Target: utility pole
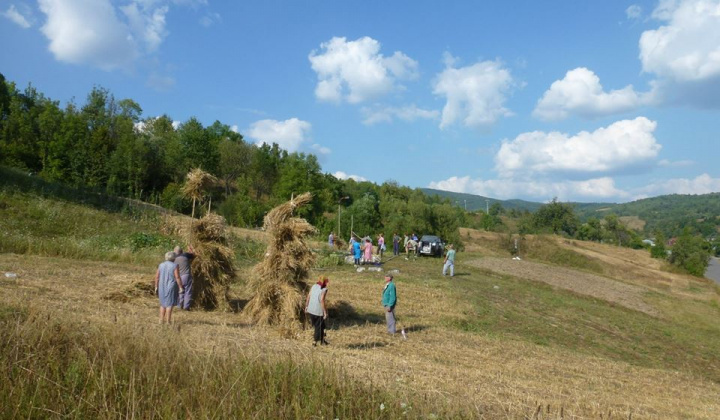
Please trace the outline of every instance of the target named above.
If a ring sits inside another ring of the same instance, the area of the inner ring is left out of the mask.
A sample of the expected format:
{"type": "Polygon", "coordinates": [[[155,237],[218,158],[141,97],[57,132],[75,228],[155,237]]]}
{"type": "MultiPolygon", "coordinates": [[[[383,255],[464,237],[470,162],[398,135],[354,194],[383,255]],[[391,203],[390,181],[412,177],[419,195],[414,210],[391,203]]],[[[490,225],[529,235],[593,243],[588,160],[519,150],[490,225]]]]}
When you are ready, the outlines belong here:
{"type": "Polygon", "coordinates": [[[464,203],[464,210],[467,211],[467,201],[465,198],[464,203]]]}
{"type": "Polygon", "coordinates": [[[337,233],[338,237],[342,238],[341,231],[340,232],[341,214],[341,203],[342,201],[350,198],[349,196],[345,196],[345,197],[340,198],[338,202],[338,229],[337,233]]]}
{"type": "Polygon", "coordinates": [[[485,202],[486,200],[486,214],[489,214],[489,200],[486,199],[485,202]]]}

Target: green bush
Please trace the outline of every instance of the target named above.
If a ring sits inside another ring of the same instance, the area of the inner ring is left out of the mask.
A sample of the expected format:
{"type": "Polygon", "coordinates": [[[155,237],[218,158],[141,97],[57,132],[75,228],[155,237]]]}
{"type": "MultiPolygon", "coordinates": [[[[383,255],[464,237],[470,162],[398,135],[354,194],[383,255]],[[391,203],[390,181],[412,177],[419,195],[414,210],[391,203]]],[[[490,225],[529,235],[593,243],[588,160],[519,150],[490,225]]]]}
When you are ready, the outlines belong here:
{"type": "Polygon", "coordinates": [[[672,248],[672,252],[669,258],[670,263],[682,268],[692,275],[700,277],[704,276],[706,270],[709,264],[710,256],[709,245],[706,241],[699,237],[692,236],[687,233],[678,238],[672,248]]]}
{"type": "Polygon", "coordinates": [[[172,242],[171,238],[165,236],[157,233],[136,232],[136,233],[131,234],[128,240],[132,251],[134,252],[146,248],[154,248],[163,246],[169,249],[172,247],[172,242]]]}

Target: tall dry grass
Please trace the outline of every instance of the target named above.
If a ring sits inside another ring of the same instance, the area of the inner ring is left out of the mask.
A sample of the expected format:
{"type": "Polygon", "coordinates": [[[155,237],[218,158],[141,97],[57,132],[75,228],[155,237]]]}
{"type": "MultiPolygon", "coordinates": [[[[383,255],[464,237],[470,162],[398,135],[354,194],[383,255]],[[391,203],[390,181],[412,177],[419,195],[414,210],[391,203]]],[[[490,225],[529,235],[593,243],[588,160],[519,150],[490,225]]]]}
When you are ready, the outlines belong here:
{"type": "Polygon", "coordinates": [[[423,400],[402,404],[392,394],[372,388],[350,379],[330,361],[323,363],[301,364],[288,357],[263,360],[251,359],[229,348],[219,348],[211,353],[195,352],[185,346],[174,328],[151,328],[117,324],[112,328],[71,319],[64,315],[2,304],[0,308],[0,408],[0,418],[276,418],[280,419],[341,418],[413,418],[433,416],[450,417],[464,416],[441,404],[423,400]]]}

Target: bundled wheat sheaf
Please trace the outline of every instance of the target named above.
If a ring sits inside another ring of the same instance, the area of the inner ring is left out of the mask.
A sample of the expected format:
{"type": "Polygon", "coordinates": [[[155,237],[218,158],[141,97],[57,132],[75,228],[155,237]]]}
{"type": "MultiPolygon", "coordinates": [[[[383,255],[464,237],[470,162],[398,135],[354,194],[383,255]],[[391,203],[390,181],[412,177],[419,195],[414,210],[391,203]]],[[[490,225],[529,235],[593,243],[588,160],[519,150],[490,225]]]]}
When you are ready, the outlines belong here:
{"type": "Polygon", "coordinates": [[[311,201],[312,196],[309,192],[275,208],[265,217],[264,226],[270,237],[270,242],[264,259],[255,268],[248,285],[254,296],[246,306],[245,312],[254,322],[277,326],[283,335],[297,338],[302,328],[304,297],[307,291],[307,285],[305,281],[314,262],[314,257],[305,239],[309,235],[315,232],[315,228],[302,218],[292,217],[295,210],[311,201]]]}
{"type": "Polygon", "coordinates": [[[200,201],[203,199],[205,191],[217,185],[218,181],[214,176],[198,168],[194,168],[186,175],[186,181],[181,192],[186,196],[195,200],[200,201]]]}
{"type": "Polygon", "coordinates": [[[235,275],[235,269],[233,261],[234,255],[232,249],[227,246],[226,223],[223,217],[213,213],[209,213],[202,218],[193,222],[191,230],[192,240],[196,257],[192,264],[193,286],[196,290],[194,294],[196,303],[206,309],[228,309],[228,290],[229,284],[235,275]]]}

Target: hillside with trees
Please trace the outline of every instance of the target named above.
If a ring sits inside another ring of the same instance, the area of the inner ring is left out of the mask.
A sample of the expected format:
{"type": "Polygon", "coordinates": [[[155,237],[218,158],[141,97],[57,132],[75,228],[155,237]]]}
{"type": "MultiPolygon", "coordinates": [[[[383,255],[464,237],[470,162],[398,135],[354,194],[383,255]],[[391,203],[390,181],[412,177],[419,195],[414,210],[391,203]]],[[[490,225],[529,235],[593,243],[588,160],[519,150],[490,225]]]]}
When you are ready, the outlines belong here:
{"type": "Polygon", "coordinates": [[[118,99],[106,89],[95,86],[80,105],[73,100],[61,107],[60,102],[47,97],[31,85],[22,90],[0,75],[0,165],[19,169],[48,181],[144,201],[189,214],[192,203],[180,193],[185,176],[191,169],[199,167],[221,180],[221,185],[210,193],[214,208],[236,227],[259,227],[269,209],[297,194],[310,191],[314,200],[298,214],[317,227],[322,235],[341,228],[340,237],[349,239],[351,226],[359,235],[369,235],[416,232],[437,234],[449,241],[460,242],[457,230],[462,218],[462,210],[452,205],[449,200],[430,196],[391,181],[381,184],[341,180],[323,171],[315,155],[302,153],[290,153],[275,144],[251,144],[226,124],[216,121],[207,127],[194,117],[178,124],[168,115],[143,118],[141,105],[131,99],[118,99]]]}

